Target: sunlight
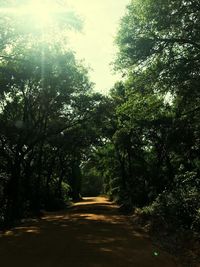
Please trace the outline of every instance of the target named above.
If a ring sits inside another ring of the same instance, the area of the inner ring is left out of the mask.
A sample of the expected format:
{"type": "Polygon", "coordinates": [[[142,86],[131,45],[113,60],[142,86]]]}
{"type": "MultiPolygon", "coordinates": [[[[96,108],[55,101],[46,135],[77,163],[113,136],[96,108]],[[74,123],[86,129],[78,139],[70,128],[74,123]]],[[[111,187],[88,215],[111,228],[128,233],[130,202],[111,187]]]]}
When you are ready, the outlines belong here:
{"type": "Polygon", "coordinates": [[[36,1],[34,0],[30,2],[30,4],[24,7],[23,8],[23,13],[25,13],[29,14],[34,18],[37,23],[42,25],[43,26],[47,26],[52,23],[52,15],[54,11],[54,9],[52,5],[48,5],[44,3],[40,2],[42,1],[36,1]]]}
{"type": "Polygon", "coordinates": [[[53,25],[54,21],[53,22],[54,16],[55,14],[62,13],[63,11],[60,7],[51,1],[47,1],[33,0],[28,3],[29,4],[19,6],[14,8],[13,7],[9,8],[0,8],[0,13],[8,14],[12,14],[12,15],[21,17],[22,16],[28,16],[31,20],[35,20],[32,22],[35,23],[39,26],[42,27],[48,27],[49,25],[53,25]]]}
{"type": "Polygon", "coordinates": [[[24,23],[19,30],[20,32],[31,33],[35,34],[42,41],[50,43],[58,42],[62,43],[64,47],[70,47],[76,52],[77,58],[87,58],[87,63],[93,71],[90,72],[92,79],[96,84],[95,89],[103,93],[107,93],[116,80],[120,79],[119,75],[113,73],[112,68],[109,63],[114,61],[113,60],[117,50],[113,42],[119,20],[123,13],[126,5],[131,0],[57,0],[18,0],[18,6],[6,8],[0,8],[0,13],[10,13],[18,22],[18,19],[24,21],[24,23]],[[103,75],[105,79],[101,79],[103,75]],[[76,15],[78,19],[76,21],[76,15]]]}

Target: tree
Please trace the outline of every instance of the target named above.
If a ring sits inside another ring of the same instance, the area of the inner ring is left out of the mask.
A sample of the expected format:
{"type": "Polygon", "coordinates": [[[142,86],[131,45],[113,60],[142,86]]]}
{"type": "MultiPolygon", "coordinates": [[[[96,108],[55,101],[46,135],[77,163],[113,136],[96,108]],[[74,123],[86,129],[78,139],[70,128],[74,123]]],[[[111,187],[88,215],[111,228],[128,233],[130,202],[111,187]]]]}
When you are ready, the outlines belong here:
{"type": "MultiPolygon", "coordinates": [[[[74,199],[78,199],[80,191],[79,181],[81,161],[85,152],[93,143],[98,142],[99,134],[95,127],[103,97],[92,92],[93,85],[89,80],[87,70],[81,63],[77,61],[73,53],[64,47],[57,39],[53,42],[46,39],[38,32],[33,31],[29,34],[22,28],[22,21],[18,20],[17,25],[6,23],[11,15],[6,13],[2,20],[2,32],[1,36],[4,42],[1,48],[0,70],[0,101],[1,105],[0,114],[0,156],[1,160],[0,171],[0,187],[1,221],[8,225],[25,216],[38,215],[43,208],[53,209],[62,207],[71,192],[74,199]],[[13,34],[8,35],[9,31],[13,34]]],[[[61,20],[56,25],[63,29],[70,23],[75,27],[75,20],[64,21],[60,26],[61,20]]],[[[49,29],[48,35],[54,34],[54,29],[49,29]]]]}
{"type": "Polygon", "coordinates": [[[127,12],[122,19],[120,28],[116,39],[119,49],[118,55],[114,67],[122,72],[124,80],[119,87],[117,83],[110,96],[115,106],[114,115],[115,126],[107,144],[107,151],[104,155],[106,163],[108,160],[108,152],[112,151],[109,158],[114,158],[109,174],[104,173],[106,186],[113,197],[118,198],[121,203],[127,204],[132,207],[137,206],[152,205],[158,207],[157,211],[164,212],[171,219],[180,208],[181,201],[188,191],[187,201],[183,202],[187,211],[181,219],[182,223],[191,226],[198,216],[197,211],[199,207],[194,196],[192,192],[199,192],[196,182],[199,176],[199,139],[197,135],[200,126],[199,115],[199,43],[199,6],[197,1],[184,1],[134,0],[127,8],[127,12]],[[173,209],[174,213],[167,214],[167,205],[173,209]],[[194,208],[188,209],[189,204],[194,208]],[[185,179],[188,179],[187,187],[185,179]],[[182,185],[185,180],[185,187],[182,185]]]}

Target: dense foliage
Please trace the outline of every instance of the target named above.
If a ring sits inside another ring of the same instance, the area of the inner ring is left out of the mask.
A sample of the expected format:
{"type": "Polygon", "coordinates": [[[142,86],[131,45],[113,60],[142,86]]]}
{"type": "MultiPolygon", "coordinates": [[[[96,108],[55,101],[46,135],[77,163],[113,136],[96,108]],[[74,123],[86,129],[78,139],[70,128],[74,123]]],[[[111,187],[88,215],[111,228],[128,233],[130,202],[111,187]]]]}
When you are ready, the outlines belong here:
{"type": "MultiPolygon", "coordinates": [[[[0,82],[0,215],[0,223],[8,225],[25,216],[39,215],[42,209],[52,210],[63,207],[70,196],[74,200],[80,199],[81,172],[80,168],[81,162],[90,147],[100,142],[100,130],[96,128],[97,123],[103,119],[102,107],[105,101],[104,97],[92,91],[93,84],[88,79],[87,69],[77,60],[72,52],[63,46],[62,42],[52,37],[55,29],[48,29],[47,35],[31,29],[28,33],[23,28],[23,21],[16,20],[13,14],[5,13],[1,20],[0,82]]],[[[62,27],[75,28],[80,23],[77,18],[77,25],[71,20],[62,21],[62,27]]],[[[62,32],[63,39],[66,33],[62,32]]]]}
{"type": "Polygon", "coordinates": [[[106,192],[113,198],[122,203],[125,209],[132,209],[132,207],[144,207],[143,212],[153,214],[183,226],[197,229],[200,225],[199,217],[200,211],[200,141],[199,137],[200,127],[200,13],[199,1],[193,0],[171,0],[167,1],[155,0],[133,0],[127,8],[127,12],[123,18],[116,40],[119,50],[115,66],[123,75],[123,81],[116,84],[110,95],[110,99],[113,109],[110,119],[110,128],[106,145],[98,151],[103,155],[99,159],[99,164],[105,183],[106,192]]]}
{"type": "MultiPolygon", "coordinates": [[[[109,97],[105,97],[92,91],[93,84],[89,80],[87,71],[84,66],[77,61],[73,53],[63,45],[67,39],[64,33],[65,29],[81,29],[81,22],[70,13],[71,19],[58,21],[54,28],[45,32],[32,29],[29,33],[22,20],[11,18],[7,15],[1,18],[0,73],[0,217],[2,223],[8,224],[23,217],[38,214],[41,209],[56,209],[62,207],[70,197],[74,200],[80,199],[80,191],[84,195],[93,196],[104,192],[120,203],[125,210],[132,211],[134,207],[140,207],[144,213],[151,214],[185,227],[197,230],[200,226],[200,90],[200,6],[198,0],[132,0],[122,20],[116,40],[119,50],[115,65],[116,70],[121,71],[123,78],[111,89],[109,97]],[[52,41],[51,36],[56,30],[58,26],[61,33],[56,40],[52,41]]],[[[10,1],[1,1],[6,5],[10,1]]]]}

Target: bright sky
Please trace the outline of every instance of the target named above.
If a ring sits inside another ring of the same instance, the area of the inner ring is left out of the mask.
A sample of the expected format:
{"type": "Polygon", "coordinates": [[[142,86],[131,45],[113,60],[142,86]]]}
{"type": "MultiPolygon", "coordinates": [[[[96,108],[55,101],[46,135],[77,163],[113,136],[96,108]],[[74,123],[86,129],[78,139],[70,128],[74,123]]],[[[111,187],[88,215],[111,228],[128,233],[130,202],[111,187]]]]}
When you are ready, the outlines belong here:
{"type": "MultiPolygon", "coordinates": [[[[111,64],[114,60],[117,49],[114,44],[114,39],[118,30],[120,19],[125,13],[125,7],[131,0],[60,0],[60,1],[65,3],[65,7],[72,9],[83,19],[84,23],[83,33],[73,32],[69,33],[69,38],[70,46],[76,53],[78,59],[85,59],[85,65],[91,67],[90,76],[91,81],[95,83],[95,90],[106,94],[113,86],[116,81],[120,79],[120,75],[115,75],[111,64]]],[[[0,12],[13,12],[21,16],[22,15],[27,13],[36,18],[40,23],[42,27],[51,23],[51,14],[56,12],[55,2],[51,0],[46,1],[36,0],[30,0],[29,5],[17,9],[13,8],[0,8],[0,12]]],[[[58,4],[59,0],[57,0],[58,4]]]]}
{"type": "Polygon", "coordinates": [[[114,45],[114,38],[116,34],[119,24],[120,19],[124,14],[126,5],[131,1],[129,0],[67,0],[68,5],[74,8],[79,15],[84,19],[84,28],[82,33],[73,33],[70,37],[71,45],[77,54],[78,58],[84,58],[86,65],[89,65],[92,69],[90,73],[91,80],[96,84],[95,90],[106,94],[109,90],[119,78],[119,75],[114,75],[112,68],[109,64],[113,61],[116,50],[116,48],[114,45]]]}

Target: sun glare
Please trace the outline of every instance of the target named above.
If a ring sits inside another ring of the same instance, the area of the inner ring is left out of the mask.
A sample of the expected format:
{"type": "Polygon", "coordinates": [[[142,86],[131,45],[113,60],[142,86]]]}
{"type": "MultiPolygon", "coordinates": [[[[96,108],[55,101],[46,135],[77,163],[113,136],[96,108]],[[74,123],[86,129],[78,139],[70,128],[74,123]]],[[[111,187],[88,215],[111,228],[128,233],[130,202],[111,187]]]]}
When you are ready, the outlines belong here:
{"type": "Polygon", "coordinates": [[[52,16],[53,10],[52,6],[49,6],[45,4],[41,3],[41,1],[37,1],[33,0],[35,1],[29,2],[31,3],[27,6],[22,9],[24,9],[24,13],[30,14],[37,22],[45,26],[46,25],[51,23],[52,21],[52,16]]]}
{"type": "Polygon", "coordinates": [[[53,18],[56,13],[62,13],[62,11],[60,7],[51,1],[31,0],[28,4],[19,6],[14,8],[0,8],[0,13],[3,13],[12,14],[16,16],[27,16],[37,25],[39,25],[43,27],[48,26],[53,23],[53,18]]]}
{"type": "Polygon", "coordinates": [[[50,44],[58,43],[62,44],[64,48],[69,48],[76,52],[77,58],[87,58],[87,62],[94,71],[91,71],[92,80],[97,84],[96,88],[102,88],[98,90],[105,92],[113,86],[113,81],[119,79],[118,75],[114,76],[111,71],[110,62],[113,62],[114,54],[117,52],[113,42],[119,20],[119,19],[123,14],[125,7],[131,0],[14,0],[12,1],[7,1],[11,4],[9,5],[0,6],[0,17],[7,16],[13,18],[14,24],[16,21],[16,29],[21,34],[30,34],[40,42],[46,42],[50,44]],[[83,29],[80,27],[83,21],[83,29]]]}
{"type": "Polygon", "coordinates": [[[56,13],[56,7],[52,4],[45,2],[44,2],[37,0],[32,0],[28,5],[21,8],[20,12],[24,14],[30,15],[36,24],[42,26],[42,27],[49,26],[52,22],[53,24],[53,15],[55,11],[56,13]]]}

